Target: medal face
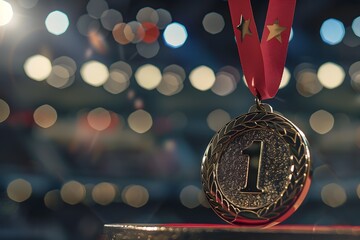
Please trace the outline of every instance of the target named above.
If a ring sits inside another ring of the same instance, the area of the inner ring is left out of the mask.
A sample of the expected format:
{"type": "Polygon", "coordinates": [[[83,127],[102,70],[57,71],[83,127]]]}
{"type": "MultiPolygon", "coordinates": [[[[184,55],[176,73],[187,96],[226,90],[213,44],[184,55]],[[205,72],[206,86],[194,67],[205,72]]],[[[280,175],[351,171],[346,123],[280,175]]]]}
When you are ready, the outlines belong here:
{"type": "Polygon", "coordinates": [[[224,220],[232,224],[243,225],[272,226],[286,219],[297,209],[307,194],[310,184],[310,155],[307,141],[303,133],[292,123],[284,117],[266,110],[257,110],[240,116],[232,120],[216,133],[210,142],[205,152],[201,168],[202,183],[205,194],[213,210],[224,220]]]}

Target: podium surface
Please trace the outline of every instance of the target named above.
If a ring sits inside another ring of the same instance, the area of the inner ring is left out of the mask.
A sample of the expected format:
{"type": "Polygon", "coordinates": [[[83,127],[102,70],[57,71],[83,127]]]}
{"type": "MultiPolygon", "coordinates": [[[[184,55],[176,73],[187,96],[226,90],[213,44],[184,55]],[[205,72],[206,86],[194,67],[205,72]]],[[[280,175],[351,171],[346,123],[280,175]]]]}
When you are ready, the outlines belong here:
{"type": "Polygon", "coordinates": [[[229,225],[195,224],[104,224],[104,239],[109,240],[184,240],[255,240],[305,240],[360,240],[360,227],[356,226],[313,226],[307,225],[303,226],[289,225],[282,225],[264,229],[252,227],[241,227],[229,225]]]}

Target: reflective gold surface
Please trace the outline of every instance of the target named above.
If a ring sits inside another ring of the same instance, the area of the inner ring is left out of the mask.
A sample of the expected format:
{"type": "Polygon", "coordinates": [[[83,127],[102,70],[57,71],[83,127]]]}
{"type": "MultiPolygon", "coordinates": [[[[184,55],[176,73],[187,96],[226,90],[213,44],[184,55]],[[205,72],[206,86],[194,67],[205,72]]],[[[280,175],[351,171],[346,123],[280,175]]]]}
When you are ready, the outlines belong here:
{"type": "Polygon", "coordinates": [[[240,116],[232,120],[217,132],[209,144],[204,155],[201,171],[203,188],[213,210],[225,221],[236,224],[271,226],[280,222],[288,217],[296,210],[303,200],[308,190],[310,183],[310,155],[307,141],[303,133],[287,119],[270,111],[259,110],[240,116]]]}

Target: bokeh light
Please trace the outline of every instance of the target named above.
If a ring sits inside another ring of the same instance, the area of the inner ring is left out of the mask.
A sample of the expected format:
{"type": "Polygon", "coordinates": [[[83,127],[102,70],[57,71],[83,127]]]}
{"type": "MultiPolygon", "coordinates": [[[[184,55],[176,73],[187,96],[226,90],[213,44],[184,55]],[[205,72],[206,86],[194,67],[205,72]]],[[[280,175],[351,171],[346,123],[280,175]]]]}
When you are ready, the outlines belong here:
{"type": "Polygon", "coordinates": [[[294,32],[292,26],[291,29],[289,37],[289,42],[293,39],[294,35],[294,32]]]}
{"type": "Polygon", "coordinates": [[[158,91],[164,95],[169,96],[170,96],[174,95],[178,93],[182,90],[184,86],[183,83],[186,77],[186,73],[184,69],[180,66],[175,64],[171,64],[163,69],[163,75],[162,80],[157,88],[158,91]]]}
{"type": "Polygon", "coordinates": [[[132,21],[128,23],[127,22],[127,26],[131,28],[125,28],[124,33],[125,38],[131,42],[133,43],[137,43],[142,42],[145,36],[145,30],[143,26],[140,22],[136,21],[132,21]]]}
{"type": "Polygon", "coordinates": [[[135,73],[135,78],[138,84],[142,87],[148,90],[151,90],[155,88],[160,84],[162,77],[162,75],[160,71],[156,66],[150,64],[146,64],[140,67],[139,67],[135,73]]]}
{"type": "Polygon", "coordinates": [[[309,120],[311,128],[316,132],[320,134],[325,134],[327,133],[333,128],[334,124],[334,118],[332,114],[324,110],[319,110],[317,111],[311,115],[310,120],[309,120]]]}
{"type": "Polygon", "coordinates": [[[127,77],[130,79],[131,78],[133,73],[132,68],[129,64],[123,61],[118,61],[114,63],[110,66],[110,71],[117,70],[119,70],[127,74],[127,77]]]}
{"type": "Polygon", "coordinates": [[[224,28],[225,24],[224,18],[219,14],[215,12],[212,12],[205,15],[202,22],[204,29],[208,32],[212,34],[216,34],[221,32],[224,28]]]}
{"type": "Polygon", "coordinates": [[[328,164],[322,164],[314,169],[313,174],[313,178],[318,180],[319,181],[327,179],[330,175],[330,177],[334,177],[335,176],[334,171],[328,164]]]}
{"type": "Polygon", "coordinates": [[[98,20],[91,17],[87,14],[83,14],[85,15],[80,16],[78,20],[76,25],[78,30],[82,35],[87,36],[88,36],[90,32],[98,32],[100,28],[100,24],[98,20]]]}
{"type": "Polygon", "coordinates": [[[190,81],[193,87],[199,90],[204,91],[208,90],[209,89],[214,85],[216,78],[216,77],[212,69],[206,66],[202,65],[192,70],[189,76],[190,81]]]}
{"type": "Polygon", "coordinates": [[[143,22],[142,25],[143,28],[145,32],[144,31],[144,36],[142,40],[145,43],[152,43],[156,42],[159,36],[160,32],[158,26],[153,23],[147,22],[143,22]]]}
{"type": "Polygon", "coordinates": [[[110,126],[111,122],[111,117],[110,112],[103,108],[99,107],[100,108],[96,108],[90,111],[87,116],[87,120],[89,124],[93,129],[98,131],[102,131],[106,129],[110,126]]]}
{"type": "Polygon", "coordinates": [[[113,70],[111,70],[110,73],[109,78],[103,86],[105,90],[113,94],[118,94],[124,91],[128,88],[130,84],[130,80],[129,79],[128,74],[121,70],[115,69],[113,70]]]}
{"type": "Polygon", "coordinates": [[[86,57],[90,57],[92,54],[94,49],[97,53],[104,54],[108,51],[108,46],[106,41],[105,38],[105,32],[101,31],[97,31],[91,30],[88,33],[88,39],[90,44],[92,48],[88,48],[85,54],[86,54],[86,57]]]}
{"type": "Polygon", "coordinates": [[[47,104],[46,104],[37,108],[34,112],[33,116],[35,123],[39,126],[43,128],[48,128],[54,125],[57,120],[57,113],[55,109],[51,106],[47,104]]]}
{"type": "Polygon", "coordinates": [[[354,89],[358,91],[360,91],[360,61],[357,61],[351,65],[349,69],[349,73],[351,80],[351,84],[354,89]]]}
{"type": "Polygon", "coordinates": [[[231,75],[235,82],[238,83],[241,79],[241,75],[238,69],[230,65],[229,65],[222,67],[219,71],[219,72],[223,72],[231,75]]]}
{"type": "Polygon", "coordinates": [[[8,24],[11,20],[13,16],[13,10],[11,4],[6,1],[0,0],[0,26],[3,26],[8,24]]]}
{"type": "Polygon", "coordinates": [[[337,19],[331,18],[323,22],[323,23],[320,29],[320,33],[322,40],[326,43],[330,45],[334,45],[340,43],[344,37],[345,33],[345,29],[343,23],[337,19]]]}
{"type": "Polygon", "coordinates": [[[233,75],[227,72],[221,71],[217,73],[216,76],[215,82],[211,88],[212,91],[216,94],[220,96],[225,96],[233,92],[236,88],[237,84],[235,79],[233,75]]]}
{"type": "Polygon", "coordinates": [[[86,195],[86,191],[84,185],[79,182],[73,180],[64,184],[61,189],[60,192],[61,197],[64,202],[71,205],[75,205],[81,203],[84,199],[86,195]]]}
{"type": "Polygon", "coordinates": [[[205,196],[204,192],[200,190],[198,194],[198,199],[200,203],[203,207],[210,208],[210,205],[208,201],[206,196],[205,196]]]}
{"type": "Polygon", "coordinates": [[[158,21],[157,25],[159,29],[163,29],[169,24],[172,22],[172,17],[170,13],[170,12],[164,9],[161,8],[156,10],[159,18],[158,21]]]}
{"type": "Polygon", "coordinates": [[[298,91],[302,96],[306,97],[310,97],[316,94],[321,91],[323,87],[320,83],[315,72],[309,71],[303,71],[297,78],[297,82],[296,87],[298,91]]]}
{"type": "Polygon", "coordinates": [[[210,129],[214,130],[212,131],[217,131],[221,128],[227,123],[231,120],[230,114],[221,109],[217,109],[211,112],[210,112],[207,118],[207,123],[210,129]]]}
{"type": "Polygon", "coordinates": [[[59,207],[61,202],[59,201],[61,200],[60,195],[60,191],[56,189],[57,190],[51,190],[46,193],[44,197],[44,203],[46,207],[52,210],[58,210],[59,207]]]}
{"type": "Polygon", "coordinates": [[[109,76],[109,71],[107,67],[103,64],[97,61],[93,60],[90,61],[83,64],[80,70],[80,74],[81,74],[83,80],[90,85],[97,87],[103,85],[107,80],[109,76]]]}
{"type": "Polygon", "coordinates": [[[89,15],[94,18],[97,19],[99,19],[106,10],[108,10],[108,5],[106,1],[104,0],[90,0],[87,4],[86,8],[89,15]]]}
{"type": "Polygon", "coordinates": [[[23,202],[30,198],[30,197],[32,193],[32,187],[30,183],[24,179],[18,178],[20,179],[16,179],[9,183],[8,187],[7,188],[7,194],[9,198],[16,202],[23,202]]]}
{"type": "Polygon", "coordinates": [[[137,21],[143,23],[145,22],[157,24],[159,20],[159,16],[157,11],[154,9],[150,7],[144,7],[139,10],[136,16],[137,21]]]}
{"type": "Polygon", "coordinates": [[[0,123],[6,121],[7,117],[8,118],[10,114],[10,108],[8,104],[4,100],[0,99],[0,123]]]}
{"type": "Polygon", "coordinates": [[[171,72],[167,72],[162,75],[163,76],[161,81],[157,88],[158,91],[164,95],[169,96],[170,96],[174,95],[180,92],[183,88],[183,81],[179,75],[175,73],[171,72]]]}
{"type": "Polygon", "coordinates": [[[70,73],[68,69],[64,66],[58,65],[56,65],[52,67],[52,71],[50,75],[46,80],[47,83],[52,86],[56,88],[61,88],[59,89],[66,87],[72,83],[72,81],[70,81],[70,73]]]}
{"type": "Polygon", "coordinates": [[[128,120],[129,127],[134,131],[138,133],[144,133],[148,131],[149,131],[153,124],[153,121],[151,115],[147,112],[141,109],[139,109],[129,115],[128,120]]]}
{"type": "Polygon", "coordinates": [[[347,198],[346,192],[345,191],[343,187],[339,185],[334,183],[331,183],[324,186],[321,191],[321,198],[324,203],[329,206],[333,208],[336,208],[342,205],[346,202],[347,198]]]}
{"type": "Polygon", "coordinates": [[[24,66],[24,70],[27,76],[32,79],[38,81],[42,81],[46,79],[51,73],[52,69],[52,66],[50,60],[46,57],[42,55],[35,55],[30,57],[25,61],[24,66]]]}
{"type": "Polygon", "coordinates": [[[67,56],[62,56],[57,58],[53,61],[53,65],[58,65],[63,66],[68,69],[70,76],[76,75],[75,74],[77,69],[77,65],[75,61],[71,58],[67,56]]]}
{"type": "Polygon", "coordinates": [[[199,188],[193,185],[190,185],[183,188],[180,193],[180,200],[182,204],[186,207],[191,209],[194,208],[198,207],[200,204],[198,196],[201,191],[199,188]]]}
{"type": "Polygon", "coordinates": [[[289,70],[285,67],[283,71],[283,73],[281,81],[279,87],[279,89],[281,89],[287,86],[290,81],[291,75],[289,70]]]}
{"type": "Polygon", "coordinates": [[[62,89],[68,87],[73,83],[75,79],[75,75],[77,68],[76,62],[71,58],[66,56],[61,56],[53,61],[51,74],[49,76],[46,80],[47,83],[52,86],[56,88],[62,89]]]}
{"type": "Polygon", "coordinates": [[[111,9],[104,11],[101,16],[101,23],[104,28],[110,31],[112,31],[116,24],[122,22],[123,22],[123,18],[122,14],[118,11],[114,9],[111,9]]]}
{"type": "Polygon", "coordinates": [[[94,187],[92,190],[92,197],[94,201],[95,202],[101,205],[107,205],[113,202],[115,198],[117,193],[117,188],[112,184],[107,182],[103,182],[94,186],[94,187]]]}
{"type": "Polygon", "coordinates": [[[357,61],[350,65],[348,72],[351,78],[354,74],[355,76],[359,71],[360,73],[360,61],[357,61]]]}
{"type": "MultiPolygon", "coordinates": [[[[56,65],[52,67],[52,73],[57,76],[64,79],[68,79],[70,77],[70,73],[68,69],[65,67],[60,65],[56,65]]],[[[50,75],[49,78],[51,75],[50,73],[50,75]]]]}
{"type": "Polygon", "coordinates": [[[181,81],[184,81],[186,78],[186,73],[184,69],[180,66],[176,64],[172,64],[168,66],[163,69],[163,73],[171,73],[175,74],[180,77],[181,81]]]}
{"type": "Polygon", "coordinates": [[[317,73],[319,81],[324,87],[329,89],[333,89],[341,85],[343,82],[345,78],[345,72],[343,68],[339,65],[331,62],[327,62],[320,66],[317,73]]]}
{"type": "Polygon", "coordinates": [[[178,48],[182,46],[183,46],[187,39],[188,35],[187,31],[184,25],[183,25],[179,23],[175,22],[168,25],[167,26],[164,31],[163,34],[164,39],[166,44],[171,47],[174,48],[178,48]]]}
{"type": "Polygon", "coordinates": [[[60,11],[52,11],[47,17],[45,21],[45,23],[47,30],[51,33],[55,35],[60,35],[62,34],[68,29],[69,25],[69,20],[66,14],[60,11]]]}
{"type": "Polygon", "coordinates": [[[144,103],[142,99],[140,98],[136,98],[134,101],[134,108],[137,109],[143,109],[144,107],[144,103]]]}
{"type": "Polygon", "coordinates": [[[353,21],[351,27],[353,31],[356,36],[360,37],[360,16],[358,17],[356,17],[353,21]]]}
{"type": "Polygon", "coordinates": [[[160,49],[160,45],[159,45],[158,41],[154,41],[156,42],[149,43],[141,42],[136,44],[136,48],[140,56],[144,57],[145,58],[151,58],[155,57],[158,53],[160,49]]]}
{"type": "Polygon", "coordinates": [[[135,36],[130,25],[125,23],[119,23],[114,26],[112,33],[115,40],[117,42],[122,45],[125,45],[130,43],[135,37],[135,36]]]}
{"type": "Polygon", "coordinates": [[[113,63],[110,67],[110,72],[109,77],[105,84],[103,86],[105,90],[113,94],[117,94],[122,92],[126,90],[129,87],[130,83],[130,79],[132,75],[132,70],[131,66],[127,63],[122,61],[120,61],[113,63]]]}
{"type": "Polygon", "coordinates": [[[146,188],[140,185],[129,185],[131,186],[127,186],[122,192],[122,196],[123,202],[135,208],[139,208],[145,205],[149,200],[149,194],[146,188]]]}
{"type": "Polygon", "coordinates": [[[294,71],[296,80],[296,86],[297,90],[302,96],[306,97],[310,97],[320,92],[323,88],[322,84],[319,81],[317,76],[316,71],[313,65],[308,63],[302,63],[297,66],[294,71]]]}

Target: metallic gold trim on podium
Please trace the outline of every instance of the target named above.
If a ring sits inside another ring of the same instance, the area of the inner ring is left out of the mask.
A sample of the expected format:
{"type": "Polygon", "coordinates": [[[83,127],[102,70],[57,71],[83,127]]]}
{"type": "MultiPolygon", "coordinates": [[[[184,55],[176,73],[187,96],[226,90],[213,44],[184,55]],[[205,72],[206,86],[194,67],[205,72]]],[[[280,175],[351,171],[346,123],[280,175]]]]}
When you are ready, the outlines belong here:
{"type": "Polygon", "coordinates": [[[279,240],[283,239],[290,240],[301,240],[305,239],[324,240],[356,240],[360,239],[360,227],[339,227],[333,226],[329,227],[321,226],[279,226],[267,229],[236,227],[229,225],[205,225],[201,226],[181,225],[160,225],[128,224],[106,224],[104,227],[104,234],[102,239],[111,240],[218,240],[222,239],[231,240],[252,240],[256,239],[263,240],[279,240]]]}

